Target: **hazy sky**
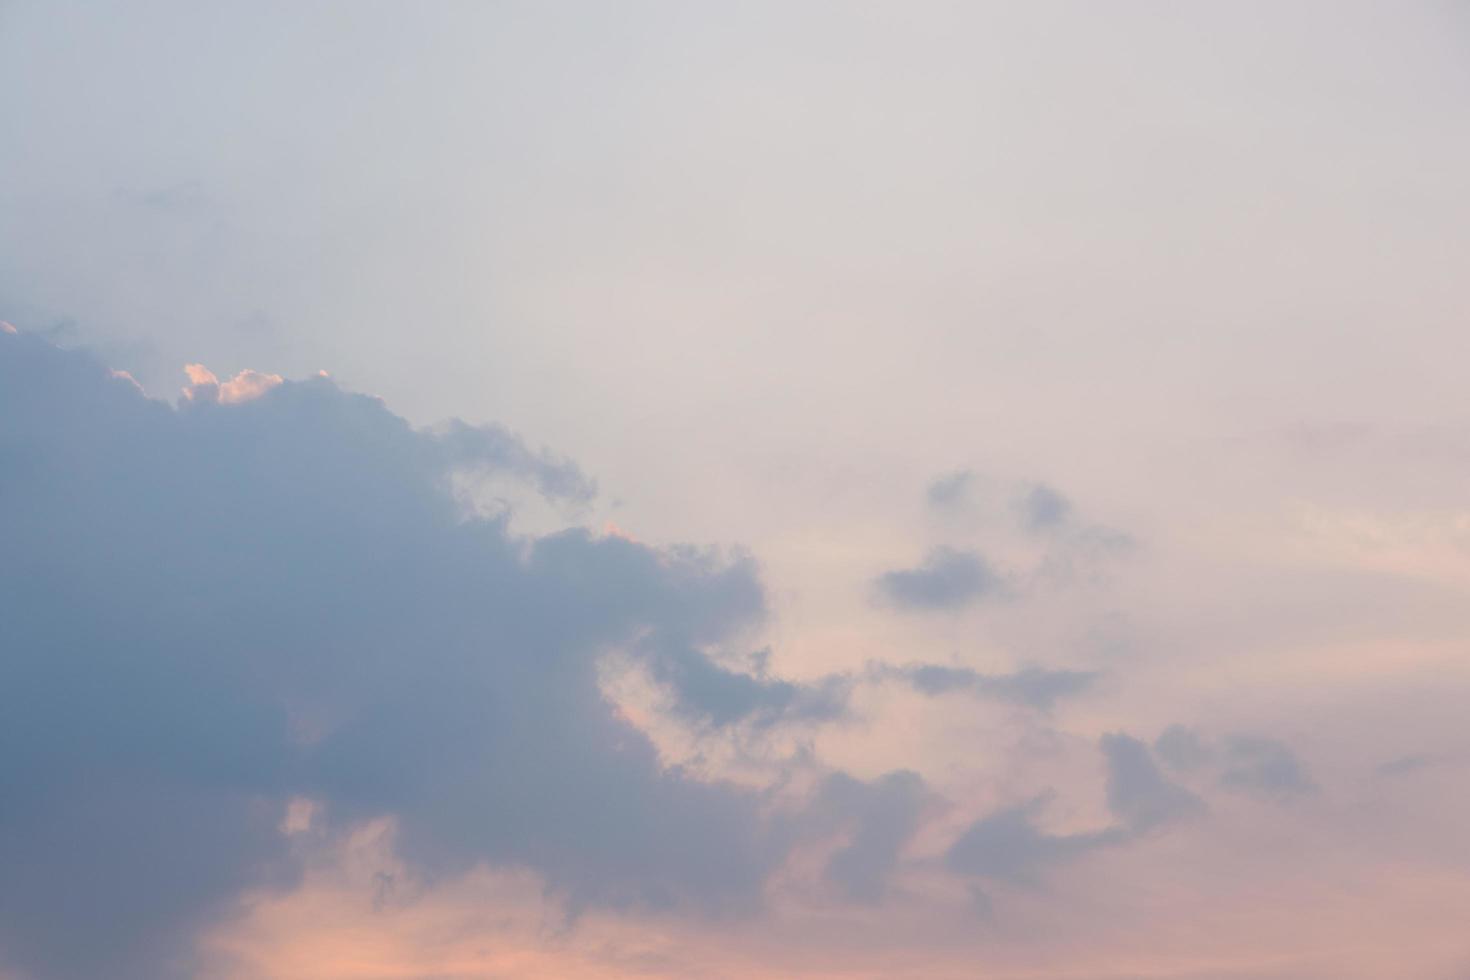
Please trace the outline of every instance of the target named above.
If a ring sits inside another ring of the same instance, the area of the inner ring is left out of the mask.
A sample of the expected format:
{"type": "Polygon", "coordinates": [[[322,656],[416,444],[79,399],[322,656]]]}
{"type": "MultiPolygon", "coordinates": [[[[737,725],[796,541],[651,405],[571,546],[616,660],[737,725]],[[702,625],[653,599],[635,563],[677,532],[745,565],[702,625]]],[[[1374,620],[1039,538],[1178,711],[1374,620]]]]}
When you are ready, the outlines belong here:
{"type": "Polygon", "coordinates": [[[1470,979],[1470,720],[1470,8],[1463,3],[235,3],[0,0],[0,321],[0,521],[0,974],[5,980],[587,977],[1470,979]]]}

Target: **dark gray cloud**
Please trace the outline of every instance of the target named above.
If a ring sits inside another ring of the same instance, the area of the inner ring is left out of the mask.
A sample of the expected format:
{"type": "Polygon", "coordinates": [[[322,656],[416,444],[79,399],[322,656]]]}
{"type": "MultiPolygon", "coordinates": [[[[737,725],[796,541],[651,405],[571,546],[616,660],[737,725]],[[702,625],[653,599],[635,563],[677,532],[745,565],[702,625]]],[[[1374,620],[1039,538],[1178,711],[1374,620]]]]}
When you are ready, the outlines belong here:
{"type": "Polygon", "coordinates": [[[1236,735],[1225,738],[1223,749],[1224,768],[1220,781],[1227,787],[1282,801],[1286,801],[1315,791],[1316,785],[1288,745],[1277,740],[1259,736],[1236,735]]]}
{"type": "Polygon", "coordinates": [[[1003,580],[978,553],[941,546],[929,552],[921,564],[914,568],[893,570],[880,575],[876,581],[877,590],[884,599],[898,607],[913,610],[946,610],[959,608],[985,597],[1000,594],[1004,588],[1003,580]]]}
{"type": "Polygon", "coordinates": [[[1030,667],[1008,674],[985,674],[969,668],[930,664],[921,664],[899,668],[884,668],[884,673],[901,677],[921,693],[932,696],[958,691],[964,691],[1001,700],[1024,704],[1043,710],[1050,710],[1057,699],[1081,693],[1091,687],[1099,675],[1089,671],[1053,670],[1030,667]]]}
{"type": "MultiPolygon", "coordinates": [[[[403,856],[431,877],[486,863],[535,869],[573,909],[597,903],[718,910],[751,908],[784,846],[754,792],[664,768],[647,736],[621,718],[599,689],[596,660],[612,648],[651,658],[686,710],[713,719],[821,714],[837,702],[768,677],[742,678],[695,653],[731,644],[764,616],[764,598],[751,561],[697,548],[659,549],[575,529],[534,539],[512,536],[505,520],[466,516],[445,477],[457,468],[489,468],[575,502],[592,486],[570,463],[528,448],[506,430],[457,424],[417,431],[373,398],[342,392],[325,378],[284,383],[240,404],[155,402],[85,353],[61,351],[30,335],[0,335],[0,711],[0,960],[23,973],[48,978],[163,978],[192,976],[191,940],[246,888],[289,885],[300,868],[277,828],[286,802],[299,794],[322,801],[329,831],[381,814],[396,817],[403,856]]],[[[883,861],[870,856],[837,873],[859,893],[883,861]]],[[[870,831],[861,852],[880,856],[892,831],[870,831]]]]}

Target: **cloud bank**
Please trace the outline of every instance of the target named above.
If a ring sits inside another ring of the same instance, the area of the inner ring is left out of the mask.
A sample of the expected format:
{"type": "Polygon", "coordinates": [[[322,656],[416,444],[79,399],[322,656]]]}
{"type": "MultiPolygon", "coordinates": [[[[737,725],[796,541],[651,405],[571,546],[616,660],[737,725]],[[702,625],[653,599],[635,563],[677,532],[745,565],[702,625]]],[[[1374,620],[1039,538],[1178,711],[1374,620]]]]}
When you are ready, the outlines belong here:
{"type": "MultiPolygon", "coordinates": [[[[664,769],[648,740],[598,690],[595,661],[611,649],[647,658],[687,710],[720,723],[757,713],[826,714],[837,701],[780,682],[721,671],[700,652],[735,640],[761,620],[766,602],[751,560],[695,548],[661,550],[576,529],[533,539],[511,535],[505,520],[468,516],[450,491],[450,474],[469,467],[520,480],[557,499],[587,500],[593,485],[570,463],[527,447],[507,430],[458,423],[417,431],[374,399],[340,390],[326,377],[297,382],[247,372],[223,383],[198,365],[177,408],[150,399],[85,353],[62,351],[22,333],[0,334],[0,615],[5,653],[0,666],[0,947],[9,966],[46,978],[193,976],[189,941],[249,888],[287,888],[301,871],[279,828],[291,799],[317,800],[328,827],[391,816],[404,854],[427,874],[452,874],[482,863],[535,870],[573,908],[599,904],[728,912],[751,907],[783,848],[754,792],[664,769]]],[[[846,875],[861,892],[878,872],[863,864],[846,875]]]]}
{"type": "MultiPolygon", "coordinates": [[[[343,843],[365,827],[392,827],[393,860],[425,888],[492,870],[534,879],[570,925],[590,911],[728,922],[770,911],[771,886],[808,867],[819,907],[892,913],[915,876],[938,873],[1000,917],[1017,892],[1039,894],[1059,878],[1211,817],[1210,789],[1278,815],[1318,791],[1313,775],[1284,741],[1251,733],[1210,736],[1184,724],[1168,726],[1151,745],[1117,730],[1095,739],[1105,814],[1055,829],[1057,815],[1075,815],[1075,787],[1003,786],[981,817],[945,822],[965,801],[945,799],[917,770],[891,762],[858,775],[824,766],[804,739],[825,724],[860,720],[861,702],[892,681],[934,700],[952,694],[1034,710],[1015,712],[1021,760],[1061,745],[1049,713],[1061,700],[1090,694],[1102,672],[1029,666],[1005,674],[924,662],[790,680],[769,671],[769,651],[750,654],[769,602],[750,556],[694,546],[661,547],[577,528],[531,537],[465,503],[457,478],[468,473],[518,483],[570,512],[596,501],[596,484],[574,463],[499,428],[456,420],[417,430],[374,398],[345,391],[324,375],[297,382],[247,370],[226,381],[195,364],[176,406],[149,399],[128,375],[22,332],[0,332],[0,641],[0,967],[28,978],[172,978],[204,975],[198,940],[238,915],[246,898],[300,895],[312,867],[300,837],[343,843]],[[612,659],[635,666],[666,698],[665,710],[701,738],[798,733],[796,755],[775,779],[736,782],[668,763],[650,730],[603,689],[599,667],[612,659]]],[[[939,548],[918,565],[879,578],[891,614],[961,608],[1001,590],[978,553],[939,548]]]]}

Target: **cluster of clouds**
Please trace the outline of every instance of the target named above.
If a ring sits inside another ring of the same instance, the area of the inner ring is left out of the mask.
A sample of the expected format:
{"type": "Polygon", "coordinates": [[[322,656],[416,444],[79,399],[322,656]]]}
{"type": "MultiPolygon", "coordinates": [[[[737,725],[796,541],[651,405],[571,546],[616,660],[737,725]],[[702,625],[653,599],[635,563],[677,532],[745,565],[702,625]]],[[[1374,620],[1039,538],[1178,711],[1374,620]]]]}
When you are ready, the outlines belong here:
{"type": "Polygon", "coordinates": [[[388,813],[397,821],[403,851],[423,868],[449,874],[481,862],[535,868],[567,901],[733,908],[755,903],[764,873],[781,857],[751,792],[666,771],[641,731],[618,715],[598,689],[594,662],[607,650],[687,651],[731,639],[760,622],[765,600],[751,561],[696,549],[662,551],[577,529],[530,540],[511,535],[504,520],[466,519],[449,488],[453,471],[489,467],[570,502],[586,497],[592,485],[571,463],[526,446],[506,430],[457,424],[418,432],[374,399],[341,391],[327,378],[256,385],[255,397],[235,397],[255,382],[218,384],[196,371],[178,408],[149,399],[87,354],[60,350],[26,334],[5,334],[0,365],[0,616],[5,632],[0,719],[0,865],[0,951],[18,969],[48,977],[189,975],[188,940],[246,888],[287,886],[299,869],[276,826],[292,798],[322,800],[324,819],[341,826],[388,813]]]}
{"type": "MultiPolygon", "coordinates": [[[[757,911],[770,876],[804,840],[837,841],[821,872],[836,893],[857,904],[882,902],[936,795],[920,774],[903,768],[869,779],[830,769],[798,801],[665,765],[651,739],[601,689],[597,664],[613,653],[632,660],[668,695],[675,716],[708,730],[822,724],[848,718],[855,685],[900,683],[930,698],[959,692],[1043,712],[1093,686],[1096,672],[1028,667],[1006,674],[919,662],[799,682],[772,676],[762,655],[744,670],[727,653],[752,644],[768,609],[755,562],[747,555],[697,547],[659,548],[578,528],[533,537],[513,533],[507,517],[468,513],[453,491],[455,474],[479,472],[519,481],[557,505],[574,509],[595,498],[596,484],[571,461],[528,444],[506,429],[457,421],[417,430],[373,398],[344,391],[323,375],[298,382],[248,371],[224,381],[196,364],[177,406],[157,401],[95,358],[10,329],[0,335],[0,774],[0,963],[36,978],[193,976],[192,941],[252,890],[290,890],[303,870],[282,823],[306,799],[327,834],[389,816],[402,857],[431,880],[484,865],[534,871],[574,915],[598,907],[729,915],[757,911]]],[[[980,816],[947,847],[943,866],[965,880],[1031,881],[1052,865],[1155,833],[1204,812],[1204,800],[1163,773],[1154,755],[1179,774],[1214,768],[1222,786],[1284,798],[1310,790],[1310,778],[1283,744],[1238,736],[1216,742],[1176,726],[1150,747],[1121,732],[1101,739],[1112,824],[1082,834],[1050,835],[1040,825],[1046,796],[980,816]]],[[[942,549],[916,568],[882,574],[877,587],[904,609],[950,608],[1002,588],[978,556],[942,549]]],[[[1021,520],[1039,534],[1073,520],[1069,503],[1040,486],[1026,494],[1021,520]]],[[[943,504],[964,488],[953,477],[929,490],[943,504]]]]}
{"type": "MultiPolygon", "coordinates": [[[[1136,542],[1122,531],[1082,520],[1071,500],[1046,483],[1030,482],[1010,489],[1005,510],[1011,524],[1033,547],[1032,568],[1003,569],[976,548],[946,543],[930,548],[915,565],[880,572],[873,584],[878,600],[895,609],[919,613],[954,612],[989,602],[1003,602],[1031,594],[1053,583],[1099,578],[1103,567],[1135,550],[1136,542]]],[[[982,498],[994,494],[993,487],[988,493],[979,474],[963,468],[943,475],[929,484],[925,496],[928,507],[940,516],[956,516],[982,507],[982,498]]]]}

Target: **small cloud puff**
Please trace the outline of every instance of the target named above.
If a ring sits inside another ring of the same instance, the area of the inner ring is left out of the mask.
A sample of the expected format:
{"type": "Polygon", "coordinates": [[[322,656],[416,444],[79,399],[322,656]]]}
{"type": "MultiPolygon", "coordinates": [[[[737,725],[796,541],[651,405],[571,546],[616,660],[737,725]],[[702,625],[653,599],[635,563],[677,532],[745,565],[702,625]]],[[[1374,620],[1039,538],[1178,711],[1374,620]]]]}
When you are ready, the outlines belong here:
{"type": "Polygon", "coordinates": [[[1015,504],[1023,529],[1032,532],[1040,532],[1062,525],[1068,521],[1072,513],[1072,505],[1066,498],[1049,486],[1038,483],[1030,487],[1015,504]]]}
{"type": "Polygon", "coordinates": [[[181,390],[183,399],[192,403],[238,404],[259,398],[271,389],[282,384],[284,379],[279,375],[262,373],[247,368],[225,382],[220,382],[216,375],[201,364],[191,363],[185,365],[184,370],[191,383],[181,390]]]}
{"type": "Polygon", "coordinates": [[[926,490],[927,500],[930,506],[942,508],[954,506],[965,500],[971,492],[976,477],[972,470],[958,470],[935,479],[926,490]]]}
{"type": "Polygon", "coordinates": [[[1003,580],[978,553],[941,546],[929,552],[917,567],[892,570],[879,575],[875,584],[880,595],[891,604],[903,609],[929,611],[958,609],[982,598],[999,594],[1004,590],[1003,580]]]}
{"type": "Polygon", "coordinates": [[[1009,674],[985,674],[970,668],[931,664],[918,664],[900,668],[879,668],[880,672],[903,678],[917,691],[930,697],[957,691],[964,691],[988,698],[1022,704],[1042,710],[1050,710],[1058,698],[1078,694],[1090,688],[1099,675],[1093,671],[1052,670],[1036,667],[1028,667],[1009,674]]]}

